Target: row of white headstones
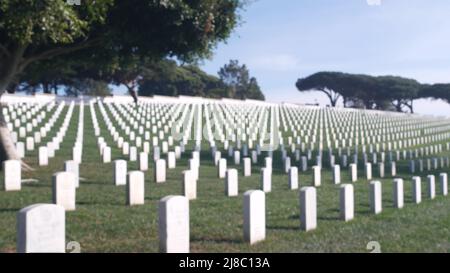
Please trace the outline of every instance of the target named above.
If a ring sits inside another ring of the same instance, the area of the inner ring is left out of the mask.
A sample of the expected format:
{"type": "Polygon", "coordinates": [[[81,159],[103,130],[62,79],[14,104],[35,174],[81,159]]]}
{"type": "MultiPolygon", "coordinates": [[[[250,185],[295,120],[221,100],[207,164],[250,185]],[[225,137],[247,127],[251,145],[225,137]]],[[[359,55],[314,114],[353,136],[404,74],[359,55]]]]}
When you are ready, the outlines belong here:
{"type": "MultiPolygon", "coordinates": [[[[70,210],[75,209],[75,197],[76,179],[74,174],[70,171],[55,174],[53,180],[53,189],[54,203],[59,204],[66,210],[70,210]],[[61,184],[57,182],[61,180],[61,184]],[[73,184],[69,182],[73,180],[73,184]]],[[[132,171],[128,173],[127,186],[127,204],[132,205],[143,204],[144,200],[143,196],[144,190],[144,173],[141,171],[132,171]]],[[[309,210],[308,207],[315,207],[315,187],[306,187],[301,189],[301,200],[303,200],[303,205],[300,206],[304,210],[302,214],[302,228],[308,230],[315,228],[316,222],[308,219],[316,219],[310,215],[315,215],[315,210],[309,210]],[[314,211],[310,213],[307,211],[314,211]]],[[[214,154],[214,159],[215,163],[218,163],[218,171],[219,177],[222,177],[225,170],[226,184],[226,191],[227,195],[232,196],[237,195],[237,177],[238,177],[236,169],[226,169],[226,160],[217,156],[218,150],[214,154]]],[[[186,251],[186,244],[181,244],[175,243],[171,246],[169,237],[167,233],[170,227],[163,223],[168,221],[171,222],[168,216],[164,216],[164,211],[167,211],[167,205],[170,209],[170,205],[160,204],[160,217],[162,229],[160,229],[160,234],[166,234],[166,236],[162,235],[161,251],[175,252],[186,251]]],[[[184,190],[187,200],[196,198],[196,185],[198,178],[199,155],[198,151],[194,151],[192,160],[194,160],[197,164],[190,164],[196,166],[197,171],[196,175],[194,170],[183,171],[184,181],[184,190]]],[[[271,174],[272,170],[271,163],[272,158],[268,157],[266,159],[266,167],[261,170],[261,186],[263,190],[262,192],[270,192],[271,186],[271,174]]],[[[117,160],[114,165],[114,169],[116,185],[124,182],[124,173],[126,176],[126,161],[121,160],[117,160]],[[125,169],[122,167],[125,162],[125,169]]],[[[298,172],[296,167],[291,167],[288,169],[289,175],[289,183],[292,189],[298,188],[298,172]]],[[[256,232],[245,231],[244,233],[247,240],[253,243],[262,239],[250,239],[253,238],[261,238],[258,234],[262,234],[261,229],[265,235],[265,229],[257,228],[256,232]],[[257,235],[252,236],[253,232],[257,235]]],[[[156,159],[156,172],[154,173],[164,173],[164,175],[158,182],[164,182],[165,180],[165,161],[161,159],[156,159]],[[159,168],[161,171],[157,172],[159,168]]],[[[314,186],[320,186],[320,166],[314,166],[314,186]]],[[[249,169],[250,158],[244,158],[244,175],[251,175],[251,169],[249,169]]],[[[112,127],[112,123],[108,123],[109,120],[104,111],[101,111],[105,121],[107,122],[108,128],[112,135],[116,136],[115,130],[111,131],[112,127]]],[[[95,115],[93,110],[92,115],[95,133],[99,132],[98,123],[95,115]]],[[[371,183],[371,187],[374,196],[375,196],[377,192],[382,192],[377,190],[381,185],[377,186],[376,182],[371,183]]],[[[104,153],[106,147],[101,144],[105,143],[99,139],[99,145],[103,154],[103,158],[105,158],[104,153]]],[[[334,179],[335,183],[338,183],[337,174],[338,166],[335,166],[334,171],[334,179]]],[[[250,213],[247,213],[247,218],[245,222],[249,223],[248,227],[252,226],[250,213]]],[[[341,197],[344,192],[350,192],[348,185],[343,186],[343,191],[341,191],[341,197]]],[[[239,164],[240,155],[234,152],[235,159],[235,163],[239,164]]],[[[67,130],[67,124],[66,120],[71,120],[66,116],[62,129],[65,128],[63,131],[67,130]]],[[[374,197],[372,203],[374,203],[373,207],[378,207],[377,203],[379,199],[374,197]]],[[[446,175],[441,175],[441,185],[444,185],[444,179],[446,182],[446,175]]],[[[346,204],[354,198],[346,197],[344,203],[346,204]]],[[[366,163],[366,174],[370,173],[367,166],[370,166],[370,163],[366,163]]],[[[247,206],[252,204],[250,197],[248,197],[247,206]]],[[[254,195],[258,197],[260,190],[254,191],[254,195]]],[[[186,234],[186,229],[183,229],[184,233],[178,230],[178,233],[186,234]]],[[[179,195],[173,198],[174,199],[181,200],[179,195]]],[[[243,196],[251,196],[252,194],[249,192],[243,196]]],[[[261,215],[261,212],[255,212],[254,215],[261,215]]],[[[262,217],[255,217],[260,220],[254,220],[260,222],[262,217]]],[[[181,211],[185,211],[187,209],[182,207],[181,211]]],[[[76,143],[80,143],[77,136],[76,143]]],[[[168,197],[166,201],[173,200],[168,197]]],[[[93,104],[90,104],[92,112],[93,104]]],[[[257,198],[254,198],[260,201],[261,197],[257,198]]],[[[183,226],[181,223],[176,226],[183,226]]],[[[442,186],[443,192],[444,194],[444,186],[442,186]]],[[[247,211],[252,211],[249,207],[247,211]]],[[[81,125],[82,123],[82,119],[80,119],[81,125]]],[[[17,249],[21,249],[19,245],[17,249]]],[[[369,175],[366,176],[369,180],[369,175]]],[[[395,182],[395,185],[400,183],[395,182]]],[[[187,234],[189,233],[187,227],[187,234]]],[[[349,194],[343,194],[346,196],[349,194]]],[[[260,205],[255,207],[261,207],[260,205]]],[[[261,225],[255,225],[259,227],[261,225]]],[[[177,219],[181,217],[176,217],[177,219]]]]}
{"type": "MultiPolygon", "coordinates": [[[[56,152],[60,149],[60,144],[63,142],[72,117],[73,110],[75,106],[73,101],[69,106],[62,124],[55,137],[45,145],[38,148],[38,162],[39,166],[44,166],[48,165],[49,159],[54,157],[56,152]]],[[[65,162],[64,166],[65,171],[74,173],[78,186],[79,166],[80,162],[81,164],[83,141],[84,108],[82,102],[80,105],[79,119],[76,140],[72,150],[73,152],[73,159],[65,162]]],[[[6,191],[11,191],[20,190],[22,182],[21,175],[21,164],[20,160],[7,160],[3,162],[4,178],[4,187],[6,191]]],[[[20,137],[26,137],[26,150],[32,152],[35,148],[35,144],[41,143],[41,140],[46,137],[54,125],[64,107],[65,102],[62,102],[47,123],[34,133],[34,137],[27,137],[24,135],[20,135],[20,137]]],[[[18,142],[14,137],[15,130],[12,133],[14,142],[16,142],[16,149],[18,150],[21,157],[25,157],[25,152],[23,142],[18,142]]],[[[45,117],[44,112],[40,112],[39,117],[45,117]]],[[[53,107],[51,104],[47,109],[50,111],[53,107]]]]}
{"type": "MultiPolygon", "coordinates": [[[[23,209],[18,213],[18,232],[17,251],[22,252],[65,252],[65,213],[67,204],[64,200],[61,206],[58,199],[55,204],[39,204],[30,206],[23,209]]],[[[159,225],[160,251],[170,253],[190,252],[190,236],[189,197],[194,200],[195,196],[189,195],[187,196],[166,196],[159,201],[159,225]]],[[[243,208],[243,226],[244,240],[252,244],[262,241],[266,238],[266,225],[265,192],[261,190],[250,190],[244,193],[243,208]]],[[[300,191],[300,229],[307,231],[317,228],[317,195],[315,187],[302,187],[300,191]]],[[[344,221],[351,221],[354,217],[354,190],[352,184],[343,184],[340,188],[340,218],[344,221]]],[[[130,205],[136,205],[143,202],[144,173],[140,171],[133,171],[128,173],[127,192],[131,198],[139,198],[138,203],[130,203],[130,205]]],[[[382,212],[382,185],[380,181],[371,181],[369,185],[370,207],[374,215],[382,212]]],[[[393,184],[393,199],[394,207],[401,209],[404,205],[404,179],[396,178],[393,184]]],[[[414,203],[419,204],[422,198],[421,177],[412,177],[413,188],[412,195],[414,203]]],[[[230,196],[237,195],[237,190],[232,188],[237,188],[237,173],[233,170],[227,170],[227,183],[230,196]]],[[[431,199],[435,199],[435,175],[427,175],[428,187],[427,196],[431,199]]],[[[75,192],[74,179],[73,175],[66,177],[58,176],[58,179],[64,179],[60,187],[65,187],[66,192],[71,185],[71,192],[75,192]]],[[[448,193],[448,178],[446,173],[440,173],[441,192],[445,197],[448,193]]],[[[196,180],[187,173],[184,177],[184,185],[196,185],[196,180]]],[[[290,184],[295,186],[296,182],[292,171],[290,171],[290,184]]]]}
{"type": "MultiPolygon", "coordinates": [[[[122,148],[122,153],[129,156],[130,161],[137,161],[137,149],[142,146],[142,139],[135,136],[134,132],[127,127],[120,117],[117,117],[116,112],[112,111],[118,122],[122,128],[129,137],[130,141],[136,141],[136,146],[130,147],[129,143],[124,141],[106,114],[101,104],[99,104],[100,109],[112,137],[117,143],[118,148],[122,148]]],[[[174,146],[174,152],[168,152],[168,147],[173,145],[173,140],[170,135],[167,141],[162,141],[162,147],[163,153],[168,153],[167,159],[169,168],[174,168],[177,160],[180,156],[180,151],[184,152],[184,140],[180,142],[180,146],[174,146]]],[[[160,174],[161,179],[155,178],[157,180],[164,180],[165,174],[165,161],[160,159],[160,148],[158,145],[158,139],[163,139],[164,132],[160,131],[159,137],[153,137],[153,143],[154,151],[153,158],[156,162],[155,167],[155,174],[160,174]]],[[[215,165],[219,163],[220,177],[224,177],[223,173],[226,169],[226,159],[221,160],[221,152],[217,150],[215,146],[211,146],[211,152],[215,165]]],[[[103,137],[98,137],[98,143],[100,154],[103,155],[103,160],[106,164],[111,161],[111,149],[105,142],[103,137]]],[[[144,151],[139,154],[140,170],[145,171],[148,169],[148,155],[150,146],[149,142],[144,142],[143,147],[144,151]]],[[[425,151],[426,155],[436,152],[442,152],[442,144],[433,146],[421,147],[418,151],[425,151]]],[[[234,156],[234,162],[237,166],[241,158],[240,151],[236,151],[230,146],[228,150],[228,156],[234,156]]],[[[285,171],[287,171],[291,165],[291,158],[287,156],[283,146],[281,146],[282,152],[282,160],[284,160],[285,171]]],[[[441,162],[441,168],[449,164],[449,159],[442,157],[440,161],[436,158],[433,159],[433,165],[435,169],[439,168],[437,162],[441,162]]],[[[379,168],[380,178],[384,177],[384,153],[381,153],[381,162],[377,164],[379,168]]],[[[307,160],[311,158],[311,153],[306,157],[302,156],[301,161],[302,171],[306,171],[307,167],[307,160]]],[[[392,176],[396,176],[396,164],[392,161],[393,157],[390,152],[389,157],[391,164],[391,170],[392,176]]],[[[252,162],[257,164],[257,157],[261,152],[259,149],[252,151],[252,162]]],[[[371,164],[367,162],[367,157],[363,153],[364,164],[366,171],[371,173],[371,164]]],[[[244,158],[244,172],[251,168],[251,162],[244,158]]],[[[330,154],[330,164],[332,168],[337,168],[340,166],[334,164],[334,156],[330,154]]],[[[347,156],[343,155],[342,166],[347,167],[347,156]]],[[[355,173],[352,177],[356,177],[356,173],[355,166],[350,164],[351,173],[355,173]]],[[[248,150],[244,145],[242,154],[248,157],[248,150]]],[[[316,164],[321,167],[321,156],[317,156],[316,164]]],[[[129,116],[125,116],[137,129],[138,123],[129,119],[129,116]]],[[[296,161],[299,161],[299,151],[295,149],[295,155],[296,161]]],[[[423,161],[419,159],[419,166],[422,166],[419,171],[423,171],[423,161]]],[[[143,126],[139,126],[139,135],[144,132],[143,126]]],[[[149,132],[145,132],[145,141],[150,138],[149,132]]],[[[428,170],[431,170],[430,158],[427,161],[428,170]]],[[[374,153],[373,162],[376,163],[377,159],[376,153],[374,153]]],[[[157,129],[155,125],[152,129],[152,133],[156,133],[157,129]]],[[[397,150],[397,160],[400,160],[400,152],[397,150]]],[[[199,155],[193,152],[193,160],[199,155]]],[[[354,162],[357,162],[357,156],[354,156],[354,162]]],[[[192,118],[187,122],[192,125],[192,118]]],[[[404,160],[407,156],[405,150],[404,152],[404,160]]],[[[413,153],[410,153],[409,158],[413,157],[413,153]]],[[[414,154],[416,158],[419,153],[414,154]]],[[[148,122],[145,127],[149,127],[148,122]]],[[[188,133],[191,131],[189,126],[188,133]]],[[[414,168],[411,169],[414,174],[414,168]]]]}
{"type": "MultiPolygon", "coordinates": [[[[410,158],[417,157],[420,155],[427,155],[442,151],[442,146],[441,144],[435,145],[423,147],[419,148],[414,151],[410,150],[408,155],[405,150],[403,152],[403,156],[405,160],[407,156],[410,158]]],[[[135,137],[135,133],[129,129],[129,126],[125,132],[130,136],[130,141],[136,141],[135,147],[139,148],[142,144],[142,139],[139,137],[135,137]]],[[[291,144],[292,147],[291,152],[295,153],[295,157],[298,162],[300,155],[299,150],[295,150],[295,144],[291,144]]],[[[229,147],[228,151],[230,156],[231,156],[233,150],[232,146],[228,147],[228,141],[223,142],[225,149],[229,147]]],[[[115,141],[119,137],[118,146],[121,147],[123,142],[123,137],[114,136],[115,141]]],[[[244,156],[247,156],[248,150],[248,146],[251,147],[249,139],[249,146],[244,145],[243,150],[244,156]]],[[[405,141],[405,146],[409,144],[412,145],[412,144],[416,145],[415,139],[411,140],[405,141]]],[[[129,149],[130,144],[127,141],[124,150],[124,154],[127,154],[129,149]]],[[[365,146],[362,147],[364,163],[367,161],[367,156],[365,153],[365,146]]],[[[149,143],[144,143],[144,151],[148,153],[149,151],[149,143]]],[[[153,137],[153,146],[156,146],[158,141],[158,137],[153,137]]],[[[378,156],[376,153],[372,153],[373,162],[375,163],[378,156]]],[[[136,158],[136,154],[133,147],[131,154],[132,159],[136,158]]],[[[284,154],[282,158],[284,160],[286,156],[283,145],[280,146],[284,154]]],[[[139,134],[143,133],[143,126],[139,126],[139,134]]],[[[163,141],[163,149],[167,150],[167,143],[163,141]]],[[[335,160],[332,155],[333,151],[330,151],[330,161],[335,160]]],[[[308,150],[308,160],[311,159],[311,150],[308,150]]],[[[170,146],[173,141],[169,135],[168,141],[170,146]]],[[[159,135],[162,140],[164,132],[159,131],[159,135]]],[[[420,141],[417,141],[417,144],[421,143],[425,143],[425,141],[429,141],[428,139],[420,141]]],[[[208,135],[212,134],[207,122],[208,135]]],[[[383,151],[381,154],[382,161],[384,161],[385,155],[383,151]]],[[[401,152],[397,151],[397,159],[399,160],[401,152]]],[[[149,132],[145,132],[146,139],[149,139],[149,132]]],[[[369,145],[370,152],[373,152],[373,145],[369,145]]],[[[156,133],[156,125],[152,129],[152,133],[156,133]]],[[[238,148],[241,148],[240,142],[238,138],[237,143],[238,148]]],[[[119,122],[123,128],[123,121],[119,118],[119,122]]],[[[288,137],[288,143],[291,143],[292,141],[291,137],[288,137]]],[[[390,151],[389,157],[392,162],[392,154],[390,151]]],[[[215,148],[214,142],[213,144],[212,142],[211,149],[215,148]]],[[[430,139],[436,141],[441,139],[436,138],[430,139]]],[[[376,145],[376,150],[379,150],[379,144],[376,145]]],[[[128,117],[129,121],[133,122],[133,119],[128,117]]],[[[260,150],[257,144],[256,151],[260,150]]],[[[341,154],[341,150],[342,149],[338,150],[338,154],[341,154]]],[[[348,151],[348,155],[344,156],[346,157],[350,155],[349,149],[348,151]]],[[[447,143],[447,150],[449,147],[449,143],[447,143]]],[[[135,121],[135,127],[137,127],[137,123],[135,121]]],[[[400,144],[403,142],[399,142],[399,146],[403,146],[400,144]]],[[[391,146],[389,142],[387,146],[391,146]]],[[[119,133],[114,131],[117,135],[119,133]]],[[[172,125],[169,123],[170,127],[172,125]]],[[[107,127],[110,128],[110,125],[107,127]]],[[[304,146],[304,143],[301,145],[304,146]]],[[[321,153],[319,150],[319,154],[321,153]]]]}

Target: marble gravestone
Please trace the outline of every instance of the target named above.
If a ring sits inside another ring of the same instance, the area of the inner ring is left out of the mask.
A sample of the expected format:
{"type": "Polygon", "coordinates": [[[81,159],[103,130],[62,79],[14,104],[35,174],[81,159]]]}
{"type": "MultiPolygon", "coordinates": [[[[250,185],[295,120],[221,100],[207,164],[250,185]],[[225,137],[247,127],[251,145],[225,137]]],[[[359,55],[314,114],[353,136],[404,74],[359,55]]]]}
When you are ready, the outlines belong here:
{"type": "Polygon", "coordinates": [[[21,190],[21,164],[20,160],[6,160],[4,161],[3,161],[4,183],[4,187],[5,191],[14,191],[21,190]]]}
{"type": "Polygon", "coordinates": [[[244,200],[243,211],[244,217],[243,221],[244,231],[244,240],[252,244],[256,243],[265,239],[266,235],[265,198],[265,193],[260,190],[249,190],[244,193],[244,200]]]}
{"type": "Polygon", "coordinates": [[[71,211],[75,210],[76,205],[76,186],[75,175],[73,172],[69,172],[65,171],[66,172],[58,172],[53,175],[52,180],[52,189],[53,203],[64,207],[66,211],[71,211]]]}
{"type": "Polygon", "coordinates": [[[144,172],[140,171],[130,171],[127,176],[126,198],[126,204],[130,206],[137,205],[143,205],[145,201],[145,193],[144,176],[144,172]]]}
{"type": "Polygon", "coordinates": [[[65,210],[63,206],[52,204],[34,204],[20,210],[17,214],[17,252],[22,253],[64,253],[66,248],[65,237],[65,210]]]}
{"type": "Polygon", "coordinates": [[[159,251],[165,253],[189,253],[190,249],[190,238],[189,215],[189,200],[184,196],[175,196],[171,195],[163,198],[159,201],[159,251]]]}

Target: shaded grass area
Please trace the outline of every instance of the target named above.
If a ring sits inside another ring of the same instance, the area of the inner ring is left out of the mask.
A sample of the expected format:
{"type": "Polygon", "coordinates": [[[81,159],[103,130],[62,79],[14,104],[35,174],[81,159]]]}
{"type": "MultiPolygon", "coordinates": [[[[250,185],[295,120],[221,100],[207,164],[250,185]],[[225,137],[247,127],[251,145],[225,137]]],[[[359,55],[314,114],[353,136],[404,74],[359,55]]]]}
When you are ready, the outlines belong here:
{"type": "MultiPolygon", "coordinates": [[[[243,193],[247,190],[259,188],[259,170],[265,162],[261,155],[258,164],[252,167],[252,177],[242,177],[242,166],[233,166],[232,159],[228,158],[228,168],[237,168],[239,172],[239,197],[225,197],[225,180],[217,178],[217,171],[208,152],[202,152],[200,174],[198,185],[198,199],[190,201],[191,252],[370,252],[366,248],[368,241],[379,241],[382,252],[450,252],[450,197],[441,196],[438,174],[449,169],[421,173],[423,202],[418,205],[412,203],[411,175],[406,173],[407,163],[398,165],[398,177],[405,178],[405,206],[402,210],[393,208],[392,197],[392,178],[377,179],[377,168],[373,168],[374,179],[382,181],[383,201],[383,212],[377,216],[369,212],[368,180],[363,179],[364,173],[358,170],[359,180],[355,184],[355,219],[346,223],[339,220],[339,185],[333,185],[329,167],[322,170],[322,186],[317,189],[318,205],[318,229],[308,232],[299,230],[299,192],[288,190],[288,176],[281,172],[280,153],[274,152],[274,172],[272,178],[272,192],[266,194],[267,240],[251,246],[243,241],[243,193]],[[436,174],[436,199],[430,201],[426,196],[426,178],[427,174],[436,174]]],[[[103,164],[97,148],[89,107],[85,107],[83,162],[80,167],[80,186],[77,190],[77,210],[66,214],[66,241],[79,241],[82,252],[158,252],[158,200],[167,195],[182,194],[181,172],[186,169],[191,147],[177,163],[176,169],[167,170],[167,183],[155,184],[153,177],[152,164],[145,174],[145,205],[130,207],[125,205],[125,186],[113,186],[112,173],[112,163],[103,164]]],[[[35,203],[51,203],[51,178],[53,173],[63,170],[64,161],[70,159],[77,128],[79,107],[74,109],[67,135],[49,166],[39,167],[36,171],[23,174],[23,178],[38,178],[38,183],[24,184],[20,192],[4,192],[1,180],[0,203],[0,252],[16,252],[16,213],[22,208],[35,203]]],[[[96,108],[102,135],[112,148],[112,159],[124,158],[113,142],[99,112],[96,108]]],[[[312,172],[299,173],[300,187],[312,185],[312,172]]],[[[37,150],[27,156],[27,162],[37,167],[37,150]]],[[[62,123],[67,107],[54,125],[54,134],[62,123]]],[[[348,170],[342,169],[342,182],[350,181],[348,170]]],[[[128,162],[128,170],[138,169],[138,162],[128,162]]],[[[293,159],[292,164],[299,166],[293,159]]],[[[386,163],[386,174],[389,169],[386,163]]],[[[51,133],[46,139],[51,139],[51,133]]]]}

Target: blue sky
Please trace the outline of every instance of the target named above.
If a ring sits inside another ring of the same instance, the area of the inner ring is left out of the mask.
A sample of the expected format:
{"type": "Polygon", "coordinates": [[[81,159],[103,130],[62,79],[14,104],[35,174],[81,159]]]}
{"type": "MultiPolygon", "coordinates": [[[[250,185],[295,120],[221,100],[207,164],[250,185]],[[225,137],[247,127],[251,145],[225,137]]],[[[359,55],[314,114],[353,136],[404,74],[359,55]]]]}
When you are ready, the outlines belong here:
{"type": "MultiPolygon", "coordinates": [[[[256,77],[268,101],[312,102],[327,103],[322,95],[315,93],[302,94],[295,90],[296,79],[320,71],[339,71],[377,75],[389,74],[414,78],[424,83],[450,82],[450,0],[258,0],[251,3],[242,14],[243,24],[237,28],[226,43],[219,44],[212,59],[204,61],[201,68],[212,74],[216,74],[220,67],[231,59],[237,59],[248,66],[252,75],[256,77]]],[[[450,114],[450,106],[444,103],[420,101],[415,104],[418,112],[430,114],[450,114]]]]}

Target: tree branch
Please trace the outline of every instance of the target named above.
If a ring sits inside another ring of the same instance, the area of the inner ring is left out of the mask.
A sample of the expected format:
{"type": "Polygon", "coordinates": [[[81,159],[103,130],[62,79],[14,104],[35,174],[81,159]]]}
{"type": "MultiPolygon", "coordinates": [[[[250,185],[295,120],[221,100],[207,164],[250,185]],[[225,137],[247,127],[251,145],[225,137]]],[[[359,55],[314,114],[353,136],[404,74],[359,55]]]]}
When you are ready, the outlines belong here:
{"type": "Polygon", "coordinates": [[[86,40],[77,44],[71,46],[63,47],[57,47],[40,53],[32,56],[26,57],[25,57],[23,62],[21,62],[20,67],[21,71],[22,70],[27,66],[33,62],[35,62],[41,60],[48,59],[75,51],[87,48],[93,46],[94,46],[100,42],[102,40],[99,38],[98,38],[90,40],[86,40]]]}

